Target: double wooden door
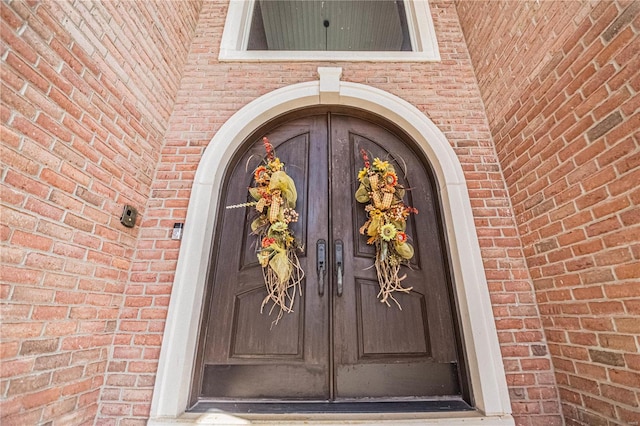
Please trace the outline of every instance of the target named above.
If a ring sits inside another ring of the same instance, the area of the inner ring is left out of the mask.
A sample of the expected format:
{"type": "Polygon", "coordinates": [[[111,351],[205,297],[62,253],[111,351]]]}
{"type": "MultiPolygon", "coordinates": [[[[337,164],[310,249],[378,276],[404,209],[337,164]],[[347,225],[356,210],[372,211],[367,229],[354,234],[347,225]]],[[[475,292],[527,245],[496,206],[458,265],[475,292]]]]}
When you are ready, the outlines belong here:
{"type": "Polygon", "coordinates": [[[223,206],[247,202],[247,189],[252,183],[252,171],[265,155],[260,136],[235,161],[227,172],[209,278],[210,291],[203,322],[193,394],[199,400],[244,401],[368,401],[425,400],[462,394],[458,357],[441,225],[438,217],[435,185],[427,167],[403,139],[381,126],[364,119],[324,112],[284,123],[266,133],[297,187],[299,221],[291,226],[303,247],[299,257],[305,273],[302,296],[295,299],[294,310],[272,326],[276,314],[260,313],[260,306],[266,294],[261,269],[256,257],[256,237],[250,233],[251,209],[227,209],[223,206]],[[405,202],[420,211],[408,221],[407,232],[416,251],[410,268],[402,267],[407,276],[403,284],[414,287],[410,293],[395,295],[402,308],[385,305],[376,298],[379,289],[374,266],[375,250],[358,231],[365,221],[364,205],[355,201],[358,170],[363,168],[360,149],[365,149],[372,159],[377,157],[394,163],[402,184],[408,189],[405,202]],[[326,274],[317,268],[323,240],[326,257],[326,274]],[[337,251],[341,244],[343,255],[342,269],[337,267],[337,251]],[[342,292],[338,291],[339,271],[342,276],[342,292]]]}

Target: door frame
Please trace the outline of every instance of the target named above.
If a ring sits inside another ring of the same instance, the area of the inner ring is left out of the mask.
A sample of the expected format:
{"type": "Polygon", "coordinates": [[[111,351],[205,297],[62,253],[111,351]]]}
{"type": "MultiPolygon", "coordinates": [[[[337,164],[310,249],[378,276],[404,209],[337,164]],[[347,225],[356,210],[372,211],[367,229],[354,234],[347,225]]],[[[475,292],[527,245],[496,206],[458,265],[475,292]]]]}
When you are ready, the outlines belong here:
{"type": "MultiPolygon", "coordinates": [[[[454,424],[513,425],[510,402],[489,293],[465,178],[458,158],[444,135],[431,120],[414,106],[394,95],[367,85],[340,81],[341,67],[319,67],[319,80],[287,86],[264,95],[240,109],[221,127],[205,150],[194,179],[166,322],[148,425],[169,425],[177,421],[188,423],[205,420],[202,413],[185,413],[188,403],[204,294],[218,208],[220,191],[227,165],[243,142],[262,125],[288,112],[307,107],[322,105],[336,105],[364,110],[380,116],[393,123],[413,140],[431,164],[438,186],[446,236],[449,244],[452,279],[472,392],[477,412],[447,413],[446,417],[427,413],[418,418],[421,424],[428,424],[432,420],[454,424]]],[[[211,416],[209,424],[229,423],[229,417],[217,415],[211,416]]],[[[353,415],[344,415],[345,419],[354,420],[353,415]]],[[[281,423],[284,418],[277,418],[273,424],[281,423]]]]}

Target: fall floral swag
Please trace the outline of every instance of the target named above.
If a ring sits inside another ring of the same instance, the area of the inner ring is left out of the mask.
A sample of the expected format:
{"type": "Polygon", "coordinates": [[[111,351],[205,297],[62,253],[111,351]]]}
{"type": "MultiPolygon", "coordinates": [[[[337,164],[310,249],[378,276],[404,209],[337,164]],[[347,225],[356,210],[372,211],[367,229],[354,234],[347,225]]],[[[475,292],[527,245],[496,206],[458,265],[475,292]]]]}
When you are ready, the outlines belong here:
{"type": "Polygon", "coordinates": [[[278,313],[274,325],[280,320],[285,312],[289,313],[293,311],[293,306],[297,292],[302,293],[301,284],[304,274],[296,253],[299,248],[288,224],[298,221],[298,213],[295,211],[297,196],[294,180],[284,171],[284,165],[276,155],[272,145],[265,136],[263,142],[266,152],[266,157],[263,163],[254,170],[254,186],[249,188],[249,192],[254,201],[229,207],[254,207],[258,214],[251,224],[251,230],[258,238],[257,258],[262,268],[267,294],[261,305],[261,313],[270,300],[274,303],[269,311],[269,315],[278,306],[278,313]]]}
{"type": "Polygon", "coordinates": [[[406,219],[411,213],[418,214],[417,209],[405,205],[403,201],[405,190],[398,182],[398,178],[394,167],[387,162],[375,157],[372,164],[370,161],[364,148],[361,153],[365,166],[358,172],[359,187],[355,194],[355,198],[358,202],[366,204],[367,220],[359,230],[360,234],[368,236],[367,244],[375,245],[376,251],[375,267],[380,288],[378,296],[381,302],[390,306],[389,298],[401,309],[399,302],[393,296],[394,292],[411,292],[412,287],[404,288],[401,282],[406,278],[406,274],[399,276],[401,264],[407,264],[414,255],[414,248],[408,241],[408,237],[406,233],[406,219]]]}

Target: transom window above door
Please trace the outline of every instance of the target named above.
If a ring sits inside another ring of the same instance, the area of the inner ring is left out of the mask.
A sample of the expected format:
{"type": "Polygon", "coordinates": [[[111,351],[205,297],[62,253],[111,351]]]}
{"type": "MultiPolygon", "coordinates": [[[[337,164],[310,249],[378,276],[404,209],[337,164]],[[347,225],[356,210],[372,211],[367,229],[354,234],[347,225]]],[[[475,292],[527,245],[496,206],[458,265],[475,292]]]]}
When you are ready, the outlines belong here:
{"type": "Polygon", "coordinates": [[[440,60],[435,33],[427,0],[231,0],[226,21],[218,59],[225,61],[307,61],[311,60],[386,61],[435,61],[440,60]]]}

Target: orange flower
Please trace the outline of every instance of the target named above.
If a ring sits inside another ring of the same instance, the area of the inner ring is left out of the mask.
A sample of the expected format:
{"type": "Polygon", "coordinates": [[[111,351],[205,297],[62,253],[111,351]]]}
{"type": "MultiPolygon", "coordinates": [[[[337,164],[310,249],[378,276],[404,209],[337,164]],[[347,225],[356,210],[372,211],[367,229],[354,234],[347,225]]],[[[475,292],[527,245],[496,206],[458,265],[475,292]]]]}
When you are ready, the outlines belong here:
{"type": "Polygon", "coordinates": [[[266,177],[265,174],[267,171],[266,167],[264,166],[259,166],[255,171],[254,175],[254,179],[259,182],[263,180],[266,177]]]}
{"type": "Polygon", "coordinates": [[[271,244],[275,243],[275,238],[264,237],[262,240],[262,247],[265,248],[269,247],[271,244]]]}
{"type": "Polygon", "coordinates": [[[395,173],[391,172],[387,172],[384,176],[384,181],[386,185],[392,187],[397,185],[397,176],[395,173]]]}

